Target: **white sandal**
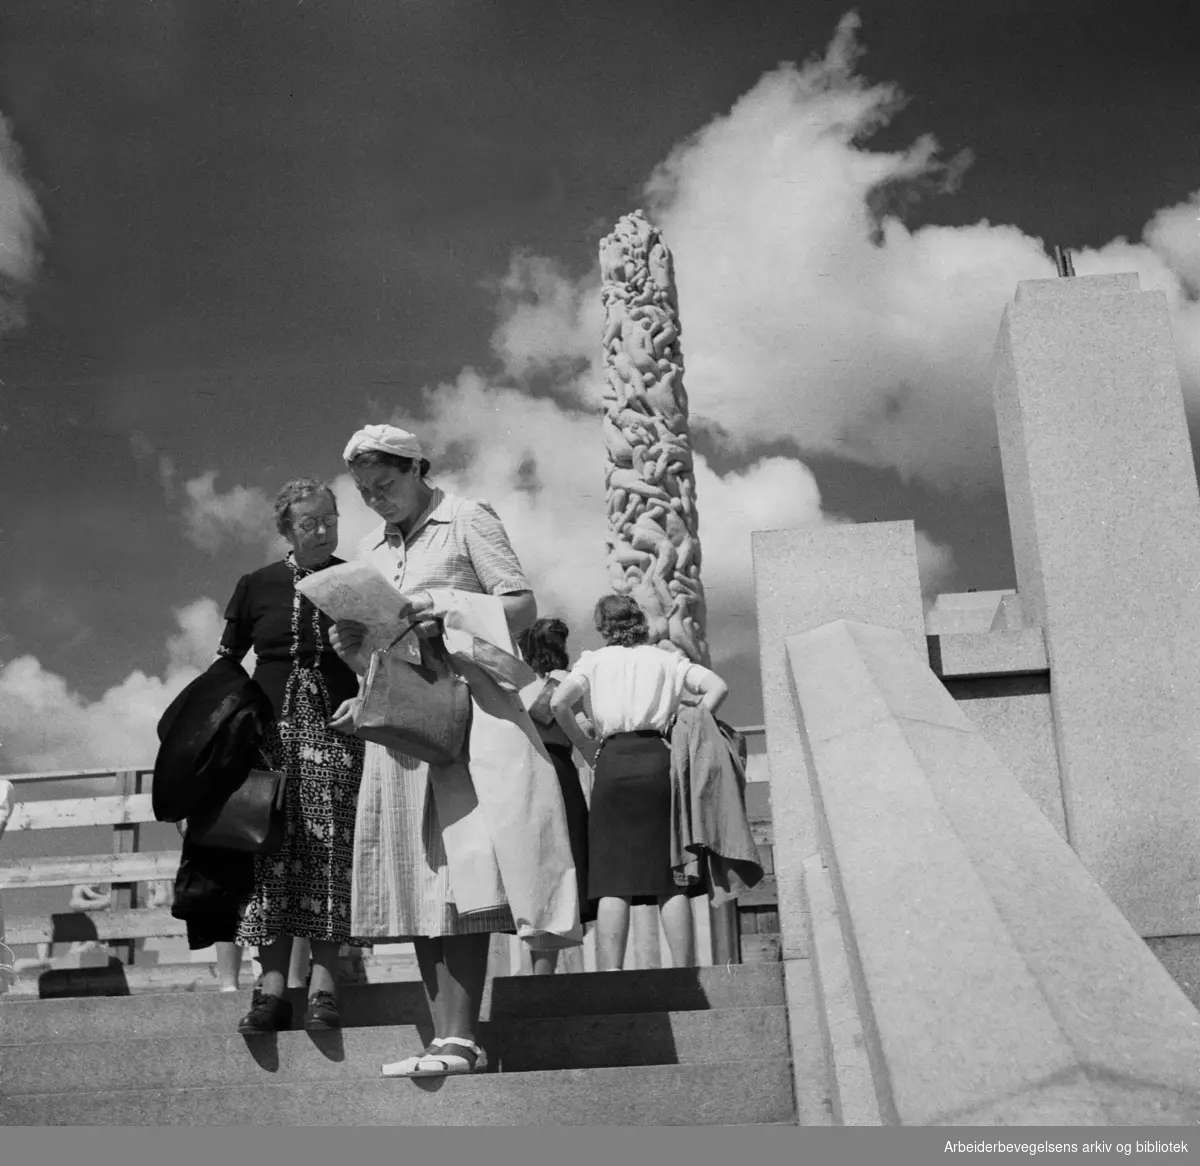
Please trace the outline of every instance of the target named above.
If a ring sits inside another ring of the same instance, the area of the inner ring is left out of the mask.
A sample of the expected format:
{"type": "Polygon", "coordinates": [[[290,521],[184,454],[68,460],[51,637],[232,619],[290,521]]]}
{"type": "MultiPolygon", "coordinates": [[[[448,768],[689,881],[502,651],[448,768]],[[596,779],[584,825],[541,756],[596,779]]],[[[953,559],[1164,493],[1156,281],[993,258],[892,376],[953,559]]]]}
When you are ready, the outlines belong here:
{"type": "Polygon", "coordinates": [[[478,1045],[463,1038],[451,1037],[431,1041],[432,1046],[439,1049],[447,1045],[457,1045],[472,1051],[476,1057],[473,1065],[466,1057],[455,1054],[434,1055],[428,1052],[396,1062],[383,1065],[380,1074],[385,1077],[433,1077],[474,1073],[482,1063],[484,1052],[478,1045]]]}

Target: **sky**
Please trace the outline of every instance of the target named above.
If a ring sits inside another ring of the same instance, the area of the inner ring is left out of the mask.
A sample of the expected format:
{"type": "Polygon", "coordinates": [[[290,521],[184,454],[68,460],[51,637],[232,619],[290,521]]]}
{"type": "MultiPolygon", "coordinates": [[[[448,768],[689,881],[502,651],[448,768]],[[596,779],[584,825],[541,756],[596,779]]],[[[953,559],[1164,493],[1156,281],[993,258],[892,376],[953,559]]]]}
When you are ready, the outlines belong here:
{"type": "Polygon", "coordinates": [[[568,619],[574,652],[597,645],[588,612],[605,587],[597,245],[622,213],[643,207],[675,253],[714,664],[733,685],[726,716],[740,725],[760,722],[749,531],[844,521],[914,520],[925,594],[1015,586],[987,372],[1003,309],[1021,279],[1053,277],[1052,245],[1073,247],[1077,272],[1132,271],[1168,296],[1193,438],[1200,421],[1200,23],[1192,2],[921,0],[844,4],[683,0],[650,4],[343,0],[18,0],[0,26],[0,525],[0,773],[151,763],[162,708],[211,658],[237,578],[278,556],[269,500],[287,478],[309,473],[335,482],[345,552],[371,524],[338,459],[347,437],[363,423],[391,420],[422,435],[440,485],[495,504],[533,581],[542,613],[568,619]]]}

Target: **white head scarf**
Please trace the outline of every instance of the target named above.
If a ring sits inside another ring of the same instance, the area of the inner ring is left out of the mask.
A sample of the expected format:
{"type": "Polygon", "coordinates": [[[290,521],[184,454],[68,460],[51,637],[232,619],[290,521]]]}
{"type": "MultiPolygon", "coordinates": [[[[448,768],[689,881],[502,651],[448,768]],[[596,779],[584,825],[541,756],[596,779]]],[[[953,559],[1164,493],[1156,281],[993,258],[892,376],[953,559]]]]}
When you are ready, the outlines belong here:
{"type": "Polygon", "coordinates": [[[423,451],[417,436],[400,428],[388,425],[368,425],[358,431],[352,436],[343,453],[343,460],[348,463],[357,455],[366,451],[377,451],[401,457],[419,460],[423,458],[423,451]]]}

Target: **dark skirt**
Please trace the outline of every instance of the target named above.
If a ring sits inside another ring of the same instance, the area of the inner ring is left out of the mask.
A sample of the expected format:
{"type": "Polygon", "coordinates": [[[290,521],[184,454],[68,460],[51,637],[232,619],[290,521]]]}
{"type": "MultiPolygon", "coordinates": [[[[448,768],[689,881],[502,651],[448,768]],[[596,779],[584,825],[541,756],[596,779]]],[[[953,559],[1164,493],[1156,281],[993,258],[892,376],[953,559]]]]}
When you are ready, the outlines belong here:
{"type": "Polygon", "coordinates": [[[588,904],[588,808],[571,748],[554,742],[544,742],[555,767],[565,808],[570,847],[577,878],[581,921],[585,923],[595,919],[595,911],[588,904]]]}
{"type": "Polygon", "coordinates": [[[596,761],[588,830],[588,898],[618,897],[646,903],[656,902],[657,897],[682,893],[673,878],[670,849],[671,811],[671,750],[661,735],[653,730],[614,734],[604,741],[596,761]]]}

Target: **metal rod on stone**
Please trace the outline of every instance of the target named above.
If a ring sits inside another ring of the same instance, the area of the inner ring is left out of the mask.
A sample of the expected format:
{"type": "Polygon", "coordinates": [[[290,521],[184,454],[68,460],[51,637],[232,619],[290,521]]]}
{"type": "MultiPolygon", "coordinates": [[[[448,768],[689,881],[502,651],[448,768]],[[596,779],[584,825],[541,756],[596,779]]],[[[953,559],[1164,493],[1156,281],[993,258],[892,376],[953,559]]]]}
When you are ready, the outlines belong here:
{"type": "Polygon", "coordinates": [[[608,569],[613,592],[634,596],[648,618],[651,643],[667,641],[695,662],[709,664],[697,508],[677,301],[671,255],[658,230],[638,211],[622,217],[600,246],[601,292],[605,316],[603,342],[605,371],[604,429],[607,451],[608,569]]]}
{"type": "Polygon", "coordinates": [[[1054,248],[1054,256],[1059,277],[1074,277],[1075,275],[1072,256],[1070,250],[1056,245],[1054,248]]]}

